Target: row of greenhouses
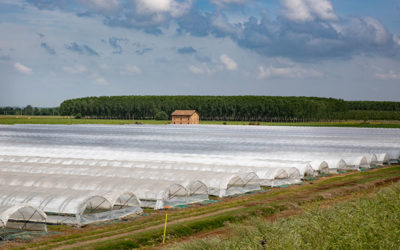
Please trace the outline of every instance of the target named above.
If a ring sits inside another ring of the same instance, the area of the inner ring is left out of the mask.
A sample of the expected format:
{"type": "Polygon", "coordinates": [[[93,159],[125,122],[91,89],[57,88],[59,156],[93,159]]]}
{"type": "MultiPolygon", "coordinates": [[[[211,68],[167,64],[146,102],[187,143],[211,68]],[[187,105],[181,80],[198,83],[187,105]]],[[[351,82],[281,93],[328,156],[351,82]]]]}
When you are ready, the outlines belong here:
{"type": "Polygon", "coordinates": [[[80,225],[141,214],[143,208],[162,209],[167,206],[175,206],[201,202],[207,200],[212,196],[223,197],[255,191],[265,187],[273,187],[301,183],[305,178],[351,170],[361,170],[398,162],[400,155],[400,131],[395,129],[292,127],[169,125],[129,125],[119,126],[97,125],[8,125],[0,127],[0,226],[4,228],[16,228],[26,230],[46,230],[46,224],[69,224],[80,225]]]}

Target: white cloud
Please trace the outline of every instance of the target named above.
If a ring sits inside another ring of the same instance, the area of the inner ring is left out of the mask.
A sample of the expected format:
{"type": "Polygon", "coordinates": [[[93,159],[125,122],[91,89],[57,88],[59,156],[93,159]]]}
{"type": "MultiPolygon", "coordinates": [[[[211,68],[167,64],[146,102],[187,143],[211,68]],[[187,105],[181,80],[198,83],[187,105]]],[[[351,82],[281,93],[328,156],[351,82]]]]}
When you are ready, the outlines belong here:
{"type": "Polygon", "coordinates": [[[259,71],[258,78],[261,79],[266,79],[274,77],[298,78],[309,78],[322,77],[323,73],[313,69],[306,69],[296,66],[279,67],[271,66],[264,68],[263,66],[259,66],[259,71]]]}
{"type": "Polygon", "coordinates": [[[94,80],[94,83],[100,85],[108,85],[107,79],[106,81],[104,78],[100,77],[96,77],[94,80]]]}
{"type": "Polygon", "coordinates": [[[228,34],[235,34],[239,35],[240,29],[230,23],[229,22],[225,15],[214,15],[214,17],[211,21],[211,25],[216,28],[228,34]]]}
{"type": "Polygon", "coordinates": [[[188,67],[189,71],[193,73],[194,74],[205,74],[210,75],[215,73],[220,70],[219,69],[218,67],[216,68],[210,68],[207,64],[203,63],[203,64],[197,66],[191,65],[188,67]]]}
{"type": "Polygon", "coordinates": [[[238,66],[236,62],[227,55],[226,54],[222,54],[220,57],[221,62],[224,64],[226,69],[232,71],[237,70],[238,66]]]}
{"type": "Polygon", "coordinates": [[[337,20],[338,18],[335,13],[332,4],[329,0],[279,0],[283,6],[281,12],[284,16],[290,20],[302,22],[315,20],[313,19],[317,18],[324,20],[337,20]]]}
{"type": "Polygon", "coordinates": [[[86,67],[82,65],[77,64],[71,67],[65,66],[62,68],[63,70],[64,71],[71,74],[79,74],[83,73],[87,71],[86,67]]]}
{"type": "Polygon", "coordinates": [[[210,75],[216,73],[216,72],[220,72],[224,70],[228,70],[233,71],[238,69],[238,66],[236,62],[227,55],[226,54],[222,54],[219,59],[220,60],[211,60],[213,61],[207,63],[203,63],[199,65],[191,65],[188,67],[189,71],[193,73],[194,74],[206,74],[210,75]]]}
{"type": "Polygon", "coordinates": [[[108,85],[108,81],[96,73],[94,73],[90,75],[90,77],[92,80],[94,84],[101,85],[108,85]]]}
{"type": "Polygon", "coordinates": [[[168,13],[172,16],[174,17],[178,17],[184,14],[192,7],[193,1],[191,0],[178,1],[172,0],[135,0],[136,2],[136,6],[139,13],[168,13]]]}
{"type": "Polygon", "coordinates": [[[26,74],[30,74],[32,73],[32,69],[22,64],[17,62],[17,63],[14,64],[14,68],[21,73],[26,74]]]}
{"type": "Polygon", "coordinates": [[[190,71],[194,74],[203,74],[204,72],[203,68],[197,66],[191,65],[188,67],[189,71],[190,71]]]}
{"type": "Polygon", "coordinates": [[[366,23],[368,27],[374,31],[369,33],[376,35],[374,40],[376,44],[382,44],[386,43],[390,36],[386,29],[381,22],[376,19],[369,17],[363,17],[364,22],[366,23]]]}
{"type": "Polygon", "coordinates": [[[142,11],[157,12],[169,11],[171,7],[172,3],[172,0],[138,0],[138,9],[139,7],[142,11]]]}
{"type": "Polygon", "coordinates": [[[392,70],[389,71],[384,73],[376,73],[374,74],[375,78],[382,80],[400,80],[400,73],[398,72],[396,72],[392,70]]]}
{"type": "Polygon", "coordinates": [[[393,37],[393,41],[399,46],[400,46],[400,36],[398,35],[394,35],[393,37]]]}
{"type": "Polygon", "coordinates": [[[121,72],[122,75],[138,75],[142,73],[142,70],[138,67],[135,65],[126,65],[122,71],[121,72]]]}

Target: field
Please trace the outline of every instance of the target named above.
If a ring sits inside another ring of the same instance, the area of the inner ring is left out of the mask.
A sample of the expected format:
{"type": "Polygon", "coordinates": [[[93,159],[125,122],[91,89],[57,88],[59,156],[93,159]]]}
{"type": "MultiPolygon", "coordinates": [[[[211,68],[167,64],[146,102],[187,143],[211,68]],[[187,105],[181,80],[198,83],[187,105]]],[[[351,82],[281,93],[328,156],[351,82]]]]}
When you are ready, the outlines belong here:
{"type": "MultiPolygon", "coordinates": [[[[58,116],[10,116],[0,115],[0,124],[64,124],[68,125],[77,124],[112,124],[116,125],[131,124],[171,124],[168,120],[163,121],[151,120],[128,120],[106,119],[76,119],[68,117],[58,116]]],[[[256,123],[228,121],[200,121],[200,124],[229,125],[244,125],[255,124],[265,126],[310,126],[333,127],[358,127],[381,128],[400,128],[400,121],[343,121],[321,122],[298,122],[294,123],[290,122],[262,122],[256,123]]]]}
{"type": "Polygon", "coordinates": [[[398,246],[398,237],[393,237],[395,232],[399,232],[400,226],[396,217],[399,212],[399,185],[393,184],[400,181],[400,165],[366,171],[323,177],[295,186],[265,189],[255,193],[219,199],[214,203],[194,205],[184,209],[174,209],[169,212],[169,222],[166,245],[161,245],[165,211],[148,210],[145,216],[115,222],[93,225],[78,229],[64,226],[49,226],[50,236],[37,239],[29,244],[11,243],[5,246],[23,249],[31,248],[40,249],[58,248],[93,249],[126,249],[135,247],[201,248],[237,249],[244,244],[245,248],[261,248],[262,234],[267,236],[266,242],[274,249],[301,246],[309,248],[374,248],[379,243],[381,248],[398,246]],[[324,229],[332,232],[341,229],[334,234],[319,235],[324,229]],[[299,230],[309,225],[313,231],[299,230]],[[211,236],[220,238],[197,241],[211,236]],[[384,242],[376,242],[385,234],[384,242]],[[280,237],[285,240],[284,244],[277,241],[280,237]],[[388,185],[392,188],[381,193],[388,185]],[[245,237],[237,238],[238,233],[245,237]],[[269,230],[265,227],[272,225],[269,230]],[[292,234],[295,230],[299,234],[292,234]],[[339,245],[331,245],[335,242],[339,245]],[[286,227],[278,230],[282,226],[286,227]]]}

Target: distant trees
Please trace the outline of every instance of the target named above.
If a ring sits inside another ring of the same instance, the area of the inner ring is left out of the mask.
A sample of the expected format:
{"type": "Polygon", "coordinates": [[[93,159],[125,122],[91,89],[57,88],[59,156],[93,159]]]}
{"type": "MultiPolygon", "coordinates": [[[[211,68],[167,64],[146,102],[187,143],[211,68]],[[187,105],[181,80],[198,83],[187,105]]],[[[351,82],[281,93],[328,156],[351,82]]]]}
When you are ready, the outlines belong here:
{"type": "Polygon", "coordinates": [[[57,108],[40,108],[29,105],[23,108],[15,107],[0,107],[0,115],[62,115],[75,116],[79,114],[83,117],[105,119],[152,119],[165,120],[169,119],[172,112],[177,109],[193,109],[198,111],[201,120],[247,121],[288,122],[332,120],[400,120],[400,102],[349,101],[345,101],[341,99],[310,97],[251,96],[250,96],[104,96],[100,97],[89,97],[66,100],[57,108]]]}
{"type": "Polygon", "coordinates": [[[110,97],[106,96],[100,97],[90,97],[67,100],[60,105],[60,111],[61,115],[74,115],[81,113],[83,117],[98,118],[125,119],[156,119],[159,112],[164,112],[170,119],[170,114],[177,109],[194,109],[198,111],[202,120],[220,120],[243,121],[283,121],[314,120],[334,118],[337,112],[347,112],[347,106],[345,101],[339,99],[310,97],[282,97],[260,96],[114,96],[110,97]]]}
{"type": "Polygon", "coordinates": [[[168,120],[169,117],[167,113],[163,111],[158,111],[160,112],[157,112],[155,116],[155,120],[168,120]]]}
{"type": "Polygon", "coordinates": [[[27,105],[27,106],[23,108],[17,107],[0,107],[0,115],[40,115],[44,116],[53,115],[59,115],[59,108],[42,108],[34,107],[30,105],[27,105]]]}
{"type": "Polygon", "coordinates": [[[23,110],[23,114],[26,115],[33,115],[33,110],[34,110],[32,106],[31,105],[27,105],[23,110]]]}
{"type": "Polygon", "coordinates": [[[400,102],[396,102],[378,101],[347,101],[348,108],[351,110],[368,110],[373,111],[400,111],[400,102]]]}

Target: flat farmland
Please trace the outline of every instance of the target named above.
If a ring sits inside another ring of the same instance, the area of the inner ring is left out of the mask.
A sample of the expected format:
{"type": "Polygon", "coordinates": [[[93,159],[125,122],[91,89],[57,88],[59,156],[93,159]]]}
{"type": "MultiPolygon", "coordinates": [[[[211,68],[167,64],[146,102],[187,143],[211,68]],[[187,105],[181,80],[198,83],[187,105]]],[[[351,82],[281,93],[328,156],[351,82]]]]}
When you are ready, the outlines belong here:
{"type": "Polygon", "coordinates": [[[10,243],[4,247],[20,249],[124,249],[139,247],[161,248],[168,247],[184,247],[180,243],[187,243],[194,240],[212,236],[226,237],[231,233],[232,225],[238,225],[252,218],[270,221],[275,221],[281,218],[295,218],[311,208],[323,210],[339,204],[353,201],[363,197],[372,197],[382,189],[400,181],[400,165],[395,165],[376,169],[364,172],[356,172],[332,176],[322,177],[317,180],[308,181],[301,185],[297,185],[284,188],[272,188],[241,196],[218,199],[218,202],[205,205],[196,205],[183,209],[173,209],[169,211],[169,222],[167,232],[167,245],[161,245],[165,211],[150,211],[146,216],[108,223],[91,225],[83,228],[73,228],[65,226],[49,226],[49,232],[58,231],[56,235],[41,238],[29,243],[10,243]]]}

